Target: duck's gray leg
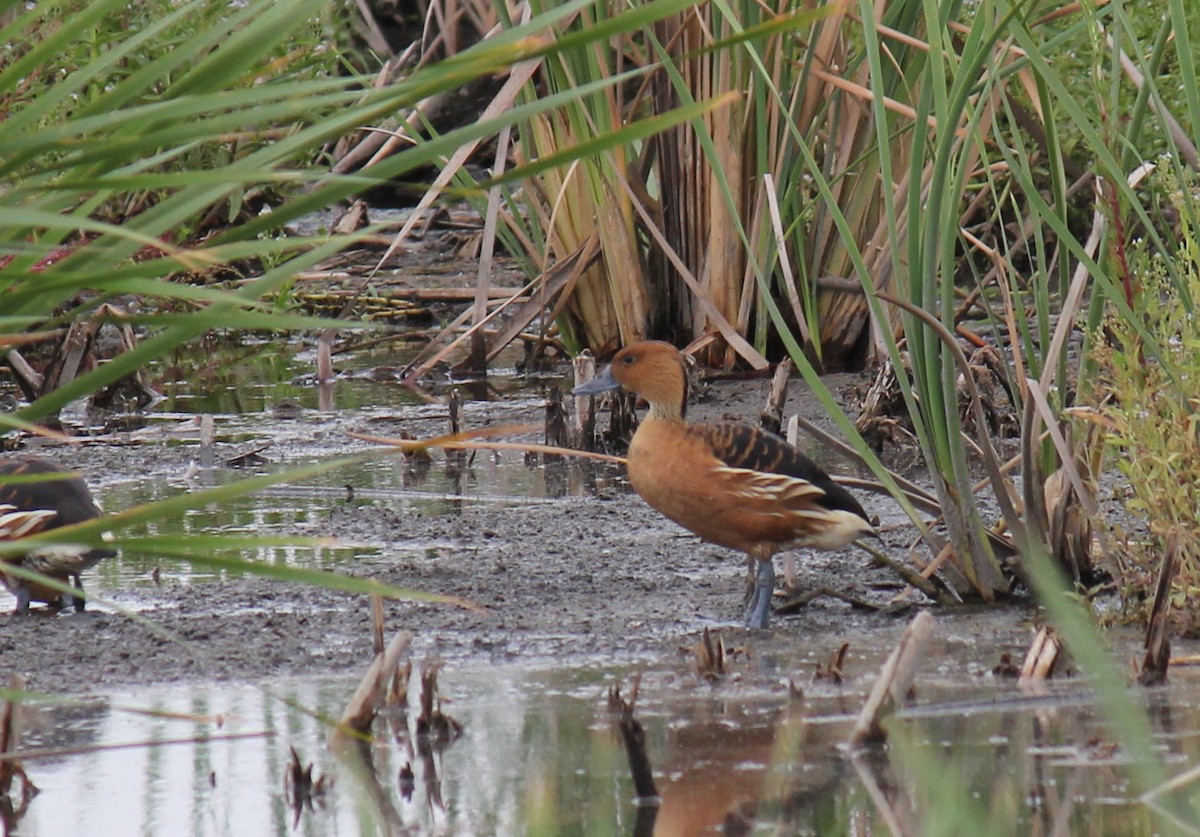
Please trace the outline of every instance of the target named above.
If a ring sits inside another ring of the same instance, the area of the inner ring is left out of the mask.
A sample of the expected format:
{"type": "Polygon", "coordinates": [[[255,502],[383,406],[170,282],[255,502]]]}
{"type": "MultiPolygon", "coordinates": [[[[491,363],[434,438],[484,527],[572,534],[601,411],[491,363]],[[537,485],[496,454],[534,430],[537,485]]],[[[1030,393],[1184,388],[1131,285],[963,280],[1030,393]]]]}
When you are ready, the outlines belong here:
{"type": "Polygon", "coordinates": [[[767,629],[769,621],[771,601],[773,596],[775,583],[775,576],[772,558],[757,559],[756,581],[754,589],[745,612],[745,623],[747,627],[757,629],[767,629]]]}

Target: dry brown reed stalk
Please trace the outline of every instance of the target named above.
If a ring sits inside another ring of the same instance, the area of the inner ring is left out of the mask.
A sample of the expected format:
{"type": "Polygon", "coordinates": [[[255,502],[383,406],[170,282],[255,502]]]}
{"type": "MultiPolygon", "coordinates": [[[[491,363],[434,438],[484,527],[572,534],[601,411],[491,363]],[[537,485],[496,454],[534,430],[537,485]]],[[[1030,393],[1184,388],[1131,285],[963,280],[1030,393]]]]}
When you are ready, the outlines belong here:
{"type": "MultiPolygon", "coordinates": [[[[883,245],[893,237],[886,227],[885,201],[902,208],[908,194],[903,185],[882,182],[871,102],[862,96],[872,87],[867,64],[862,62],[854,73],[855,90],[840,90],[831,80],[842,81],[849,55],[846,25],[851,2],[838,2],[817,26],[803,80],[803,100],[796,126],[801,135],[812,138],[825,170],[833,203],[844,216],[852,241],[866,242],[863,251],[873,286],[880,289],[894,286],[892,248],[883,245]]],[[[852,353],[866,322],[866,299],[827,288],[817,291],[818,345],[827,363],[840,364],[852,353]]],[[[850,247],[834,220],[833,209],[821,200],[814,205],[802,267],[807,276],[853,276],[855,271],[850,247]]],[[[907,160],[912,135],[905,131],[895,136],[888,151],[896,161],[907,160]]],[[[877,15],[883,15],[883,7],[877,5],[877,15]]],[[[907,166],[898,166],[897,171],[907,172],[907,166]]]]}
{"type": "Polygon", "coordinates": [[[1181,563],[1181,539],[1178,532],[1172,532],[1166,539],[1154,597],[1151,608],[1144,645],[1145,651],[1137,681],[1144,686],[1165,685],[1168,680],[1168,670],[1170,663],[1170,615],[1173,584],[1181,563]]]}
{"type": "MultiPolygon", "coordinates": [[[[704,138],[690,125],[671,129],[654,140],[661,192],[671,197],[658,207],[659,221],[642,220],[659,241],[660,253],[651,253],[652,275],[665,277],[664,300],[669,309],[660,313],[676,332],[696,337],[717,328],[728,343],[727,322],[743,337],[754,331],[761,293],[772,291],[754,278],[767,265],[778,264],[783,297],[787,300],[791,322],[806,347],[816,343],[814,359],[826,351],[839,364],[853,351],[868,320],[865,299],[833,289],[798,291],[800,284],[826,274],[853,275],[849,248],[822,202],[787,194],[790,215],[798,201],[812,206],[813,218],[805,225],[804,252],[795,252],[794,217],[783,218],[778,193],[807,188],[795,177],[795,134],[812,143],[837,204],[858,240],[877,244],[866,252],[888,256],[878,262],[876,287],[885,287],[892,264],[880,208],[882,199],[903,207],[905,192],[880,183],[872,149],[876,140],[870,105],[872,95],[864,66],[854,82],[839,76],[847,55],[845,29],[849,2],[827,4],[808,42],[803,72],[790,81],[796,60],[791,31],[766,35],[756,53],[770,79],[757,76],[748,53],[738,48],[709,49],[730,34],[729,23],[713,4],[704,4],[656,23],[655,34],[672,60],[677,79],[659,71],[655,81],[655,104],[659,113],[679,105],[682,88],[693,101],[708,100],[730,92],[738,95],[730,105],[710,111],[703,120],[704,138]],[[766,170],[755,171],[759,154],[766,155],[766,170]],[[819,335],[809,334],[809,322],[820,320],[819,335]],[[759,85],[769,93],[756,94],[759,85]]],[[[727,368],[735,358],[727,344],[709,341],[703,354],[707,364],[727,368]]],[[[892,152],[903,160],[907,139],[894,143],[892,152]]]]}
{"type": "Polygon", "coordinates": [[[481,441],[477,437],[487,435],[502,435],[531,432],[543,429],[536,424],[489,428],[423,440],[380,437],[357,433],[348,433],[352,438],[393,447],[405,453],[436,448],[451,450],[479,450],[508,451],[524,453],[538,453],[596,460],[624,465],[627,461],[621,457],[596,452],[579,450],[535,443],[481,441]]]}
{"type": "Polygon", "coordinates": [[[395,635],[382,653],[377,653],[342,715],[336,727],[330,734],[331,747],[347,737],[359,737],[368,736],[375,717],[386,704],[390,685],[393,681],[402,657],[410,648],[413,636],[410,632],[403,631],[395,635]]]}
{"type": "Polygon", "coordinates": [[[1036,691],[1047,680],[1051,678],[1064,658],[1064,647],[1056,632],[1050,626],[1042,626],[1035,634],[1020,669],[1019,684],[1022,688],[1029,688],[1036,691]]]}
{"type": "MultiPolygon", "coordinates": [[[[710,308],[745,334],[745,324],[740,322],[742,279],[746,272],[747,255],[739,233],[743,219],[749,216],[748,164],[754,151],[747,149],[752,104],[741,95],[730,104],[707,114],[701,123],[712,145],[707,152],[692,125],[681,125],[660,134],[654,139],[663,199],[660,205],[662,234],[691,274],[699,278],[699,289],[685,282],[677,267],[660,254],[651,254],[652,271],[660,281],[671,310],[663,312],[669,322],[693,337],[711,330],[710,308]]],[[[737,49],[709,50],[713,42],[730,34],[727,21],[714,3],[703,3],[655,23],[654,32],[678,73],[678,83],[694,101],[706,101],[730,91],[744,92],[747,60],[737,49]]],[[[655,78],[654,101],[656,112],[666,113],[683,103],[675,81],[662,71],[655,78]]],[[[733,359],[725,345],[711,344],[701,359],[710,366],[728,367],[733,359]]]]}
{"type": "MultiPolygon", "coordinates": [[[[622,146],[615,146],[600,154],[577,160],[565,169],[548,169],[532,184],[534,199],[528,204],[546,238],[547,255],[560,256],[577,251],[593,238],[599,242],[602,261],[579,276],[561,311],[566,320],[562,328],[573,334],[575,343],[602,353],[646,337],[652,309],[650,284],[636,234],[633,209],[623,188],[633,168],[622,146]]],[[[516,149],[517,164],[521,165],[571,149],[606,129],[624,124],[624,102],[611,89],[599,103],[593,98],[587,107],[541,114],[531,119],[516,149]]],[[[545,67],[540,82],[553,86],[556,78],[555,67],[545,67]]]]}
{"type": "MultiPolygon", "coordinates": [[[[127,742],[39,748],[22,751],[19,755],[22,760],[29,761],[44,759],[60,759],[64,757],[90,753],[135,749],[146,749],[167,746],[204,744],[221,742],[271,738],[277,734],[273,731],[265,730],[242,733],[205,734],[172,738],[160,738],[127,742]]],[[[0,761],[10,760],[16,758],[16,754],[0,753],[0,761]]]]}
{"type": "MultiPolygon", "coordinates": [[[[635,674],[632,681],[630,697],[627,701],[621,696],[619,684],[614,684],[610,689],[608,696],[608,706],[615,715],[616,725],[624,743],[630,766],[630,770],[635,792],[639,800],[647,803],[658,800],[658,792],[653,779],[653,772],[648,754],[644,729],[634,716],[640,681],[640,675],[635,674]]],[[[657,810],[657,804],[653,804],[652,810],[657,810]]]]}
{"type": "Polygon", "coordinates": [[[852,749],[885,740],[886,736],[882,726],[882,720],[895,711],[905,700],[936,623],[934,617],[926,610],[916,616],[906,628],[892,653],[884,664],[868,698],[861,711],[847,742],[852,749]]]}
{"type": "Polygon", "coordinates": [[[550,301],[556,301],[574,286],[585,267],[596,257],[596,242],[590,238],[577,250],[550,267],[542,274],[502,301],[485,317],[464,331],[459,330],[473,314],[474,308],[467,309],[426,343],[425,347],[403,372],[403,382],[411,384],[457,350],[460,345],[519,301],[526,300],[495,337],[487,342],[485,357],[489,362],[498,353],[535,318],[545,310],[550,301]],[[450,337],[450,342],[428,357],[422,357],[427,351],[450,337]]]}
{"type": "MultiPolygon", "coordinates": [[[[1086,444],[1081,448],[1069,445],[1060,429],[1062,418],[1052,407],[1046,394],[1054,391],[1060,384],[1056,379],[1075,322],[1083,309],[1093,278],[1085,263],[1080,261],[1073,272],[1043,364],[1041,378],[1024,380],[1023,389],[1028,395],[1021,427],[1025,519],[1031,537],[1038,542],[1053,545],[1050,539],[1051,518],[1045,494],[1046,483],[1041,474],[1039,448],[1043,426],[1049,431],[1060,464],[1076,499],[1082,504],[1084,514],[1095,522],[1099,513],[1094,497],[1099,475],[1101,434],[1084,433],[1086,444]]],[[[1083,250],[1090,259],[1094,257],[1105,239],[1108,225],[1098,184],[1092,184],[1097,194],[1091,229],[1083,250]]],[[[1127,176],[1129,187],[1136,188],[1155,168],[1151,165],[1141,165],[1127,176]]],[[[1101,550],[1107,552],[1103,525],[1090,527],[1098,535],[1101,550]]]]}
{"type": "MultiPolygon", "coordinates": [[[[472,319],[475,330],[471,340],[471,350],[466,363],[469,369],[485,373],[488,360],[486,338],[481,327],[487,317],[487,311],[496,243],[496,230],[502,191],[494,185],[489,191],[477,273],[476,293],[472,311],[472,319]]],[[[502,176],[508,159],[511,130],[509,126],[505,126],[498,137],[493,170],[495,176],[502,176]]]]}
{"type": "MultiPolygon", "coordinates": [[[[708,298],[701,285],[667,241],[657,226],[653,224],[648,211],[630,190],[629,192],[635,208],[664,255],[676,269],[679,277],[693,294],[692,298],[698,307],[704,311],[707,318],[706,322],[718,332],[728,346],[732,349],[755,370],[764,370],[770,365],[767,359],[753,347],[708,298]]],[[[698,340],[684,352],[692,356],[696,351],[698,345],[711,346],[712,340],[698,340]]]]}
{"type": "Polygon", "coordinates": [[[729,653],[722,637],[720,631],[711,631],[705,626],[700,642],[687,649],[692,655],[696,673],[702,678],[710,682],[717,682],[723,679],[726,673],[726,666],[729,653]]]}
{"type": "MultiPolygon", "coordinates": [[[[824,157],[835,204],[843,213],[853,241],[861,242],[861,257],[871,284],[877,289],[907,288],[906,264],[895,254],[903,251],[911,224],[906,210],[913,187],[926,194],[933,172],[932,161],[922,169],[920,183],[911,183],[908,161],[913,141],[924,142],[925,130],[915,130],[916,109],[884,91],[875,89],[866,64],[860,64],[854,76],[848,78],[843,67],[847,52],[841,27],[847,21],[863,26],[864,20],[840,5],[846,21],[833,14],[822,22],[822,30],[814,42],[811,76],[824,84],[818,101],[831,103],[819,113],[801,109],[800,129],[833,138],[824,157]],[[872,103],[878,99],[884,109],[902,118],[893,122],[891,143],[886,151],[899,178],[893,183],[883,183],[872,103]],[[895,229],[890,229],[884,207],[888,201],[894,208],[895,229]]],[[[820,295],[821,343],[834,359],[853,346],[839,341],[859,335],[863,301],[829,289],[820,295]]],[[[833,224],[826,204],[818,204],[813,224],[812,267],[837,277],[854,275],[853,265],[843,235],[833,224]]],[[[964,124],[939,125],[935,116],[927,116],[929,130],[954,132],[961,150],[953,152],[963,167],[974,170],[979,149],[973,138],[987,131],[997,112],[1006,82],[996,82],[987,101],[974,100],[977,120],[968,133],[964,124]]],[[[905,67],[889,47],[893,44],[923,53],[929,50],[928,43],[914,34],[901,32],[881,24],[882,4],[878,4],[876,19],[870,22],[886,55],[901,74],[905,67]]],[[[996,65],[1001,68],[1023,56],[1022,51],[1006,43],[996,45],[996,65]]],[[[871,347],[874,358],[885,356],[887,343],[879,324],[875,324],[871,347]]],[[[887,309],[893,331],[899,324],[898,311],[887,309]]],[[[1023,84],[1029,80],[1027,71],[1016,74],[1023,84]]],[[[962,33],[964,27],[951,23],[950,30],[962,33]]],[[[905,76],[910,88],[916,80],[905,76]]]]}
{"type": "Polygon", "coordinates": [[[11,349],[23,345],[62,338],[63,329],[54,330],[0,335],[0,350],[11,349]]]}

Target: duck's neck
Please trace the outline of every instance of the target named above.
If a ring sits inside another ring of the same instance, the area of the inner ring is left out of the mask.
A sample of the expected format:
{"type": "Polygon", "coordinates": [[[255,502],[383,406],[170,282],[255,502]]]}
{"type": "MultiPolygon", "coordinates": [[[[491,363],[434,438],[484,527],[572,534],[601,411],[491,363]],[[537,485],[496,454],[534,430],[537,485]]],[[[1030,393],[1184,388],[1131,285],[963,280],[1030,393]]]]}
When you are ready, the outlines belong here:
{"type": "Polygon", "coordinates": [[[651,401],[647,420],[653,421],[676,422],[683,423],[685,420],[685,413],[684,409],[681,405],[667,402],[651,401]]]}
{"type": "Polygon", "coordinates": [[[647,369],[632,388],[650,404],[648,419],[656,421],[685,421],[688,396],[688,383],[686,373],[681,361],[677,359],[668,362],[664,361],[647,369]]]}

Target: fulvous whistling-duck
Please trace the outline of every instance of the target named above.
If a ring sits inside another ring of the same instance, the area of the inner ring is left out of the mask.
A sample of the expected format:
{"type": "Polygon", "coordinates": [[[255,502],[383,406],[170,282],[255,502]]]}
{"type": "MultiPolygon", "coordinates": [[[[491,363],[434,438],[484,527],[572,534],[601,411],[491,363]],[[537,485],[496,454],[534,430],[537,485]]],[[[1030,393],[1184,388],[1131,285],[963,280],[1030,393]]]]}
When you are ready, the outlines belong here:
{"type": "Polygon", "coordinates": [[[595,394],[622,387],[645,399],[651,409],[632,437],[628,452],[628,474],[632,486],[652,507],[708,542],[743,551],[756,563],[756,583],[744,616],[749,627],[767,628],[774,585],[773,554],[785,548],[805,546],[820,549],[836,549],[875,532],[860,504],[813,461],[779,437],[742,423],[686,424],[687,378],[681,354],[669,344],[652,340],[631,345],[618,352],[605,372],[574,390],[575,395],[595,394]]]}
{"type": "MultiPolygon", "coordinates": [[[[46,459],[32,456],[0,457],[0,521],[7,520],[8,539],[14,539],[42,531],[83,522],[100,516],[102,511],[82,478],[46,459]],[[6,477],[41,478],[15,482],[4,481],[6,477]]],[[[65,596],[57,590],[4,572],[4,565],[17,565],[65,583],[73,581],[76,588],[82,591],[81,573],[99,561],[116,554],[114,549],[56,546],[35,549],[27,553],[0,558],[0,582],[17,597],[16,614],[28,614],[30,601],[41,601],[58,607],[73,600],[75,611],[84,612],[84,598],[77,596],[65,596]]]]}

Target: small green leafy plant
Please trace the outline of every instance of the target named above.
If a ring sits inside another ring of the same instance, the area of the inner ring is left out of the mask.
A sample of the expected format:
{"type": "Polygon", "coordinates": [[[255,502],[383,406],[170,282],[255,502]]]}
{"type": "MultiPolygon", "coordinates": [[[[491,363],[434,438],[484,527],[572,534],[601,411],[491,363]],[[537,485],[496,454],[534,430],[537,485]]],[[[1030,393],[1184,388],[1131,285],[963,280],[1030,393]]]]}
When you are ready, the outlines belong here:
{"type": "Polygon", "coordinates": [[[1200,390],[1200,321],[1196,319],[1195,302],[1200,296],[1200,247],[1195,239],[1193,203],[1183,188],[1172,197],[1178,213],[1177,248],[1171,253],[1131,253],[1130,264],[1135,287],[1134,318],[1110,317],[1093,353],[1101,371],[1105,394],[1102,415],[1118,472],[1128,481],[1128,495],[1124,507],[1144,528],[1148,537],[1128,539],[1119,556],[1118,582],[1139,600],[1152,595],[1166,542],[1176,537],[1180,550],[1180,564],[1171,599],[1182,629],[1191,634],[1200,630],[1200,537],[1200,390]],[[1156,347],[1157,356],[1150,355],[1148,337],[1156,347]]]}

